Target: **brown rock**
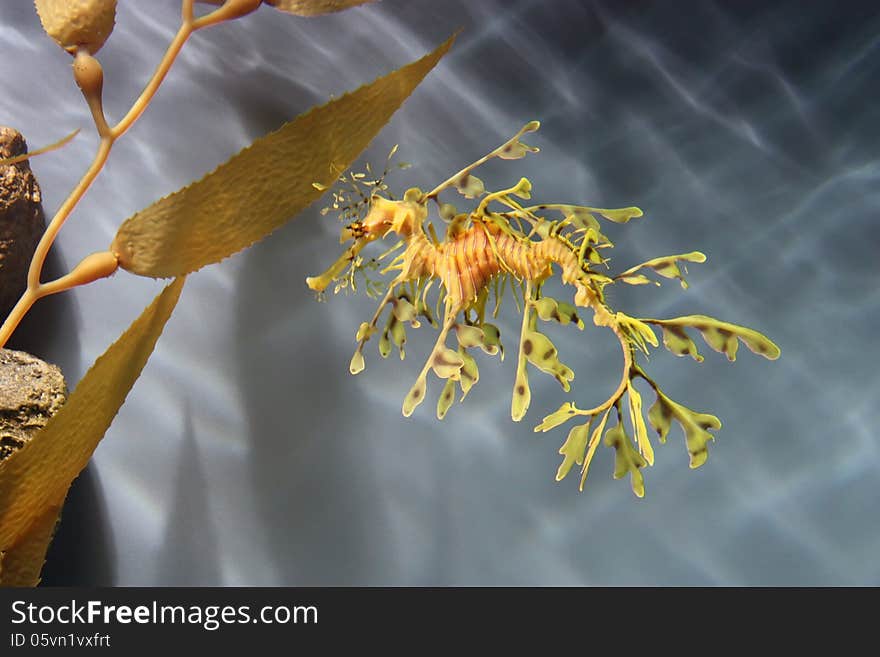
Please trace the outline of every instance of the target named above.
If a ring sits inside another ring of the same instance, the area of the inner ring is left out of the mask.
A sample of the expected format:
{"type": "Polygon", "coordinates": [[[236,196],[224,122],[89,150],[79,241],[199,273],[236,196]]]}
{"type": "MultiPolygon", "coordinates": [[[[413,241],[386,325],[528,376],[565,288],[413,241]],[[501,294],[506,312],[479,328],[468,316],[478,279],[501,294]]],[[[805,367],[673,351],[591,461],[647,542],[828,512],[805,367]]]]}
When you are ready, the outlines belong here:
{"type": "Polygon", "coordinates": [[[67,387],[60,369],[24,352],[0,349],[0,462],[25,445],[63,405],[67,397],[67,387]]]}
{"type": "MultiPolygon", "coordinates": [[[[37,244],[45,228],[45,219],[41,204],[41,191],[27,160],[13,165],[0,166],[0,316],[5,317],[25,288],[28,267],[37,244]]],[[[27,152],[27,145],[21,134],[13,128],[0,126],[0,159],[11,157],[27,152]]]]}

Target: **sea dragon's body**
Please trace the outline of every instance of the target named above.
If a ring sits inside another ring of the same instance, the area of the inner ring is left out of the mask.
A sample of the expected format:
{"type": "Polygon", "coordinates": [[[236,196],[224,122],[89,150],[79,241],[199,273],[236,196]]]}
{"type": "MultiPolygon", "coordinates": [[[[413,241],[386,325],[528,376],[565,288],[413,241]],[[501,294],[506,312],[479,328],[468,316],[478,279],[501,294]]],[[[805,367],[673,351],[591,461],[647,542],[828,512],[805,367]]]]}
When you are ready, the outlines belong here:
{"type": "Polygon", "coordinates": [[[377,197],[373,201],[371,210],[362,225],[366,235],[384,236],[388,231],[398,233],[405,245],[397,282],[417,281],[424,278],[436,278],[442,282],[451,311],[456,313],[474,305],[490,283],[499,275],[509,274],[517,280],[538,283],[552,276],[552,265],[559,265],[563,283],[575,285],[582,299],[601,298],[601,289],[591,288],[590,281],[573,244],[557,234],[536,240],[505,230],[496,223],[479,216],[470,217],[470,227],[452,232],[445,241],[434,243],[424,229],[424,207],[414,202],[396,202],[377,197]]]}
{"type": "Polygon", "coordinates": [[[618,424],[605,432],[605,443],[617,449],[616,477],[631,473],[634,493],[643,495],[642,466],[653,463],[653,449],[647,435],[640,396],[632,381],[643,378],[658,396],[647,417],[664,442],[672,419],[678,420],[684,430],[693,468],[705,462],[707,441],[714,437],[707,430],[721,427],[713,415],[695,412],[669,399],[635,361],[636,352],[659,344],[651,324],[662,328],[665,347],[677,354],[702,359],[683,327],[697,328],[712,347],[734,359],[739,339],[753,351],[772,359],[779,356],[778,346],[756,331],[700,315],[669,319],[637,319],[607,307],[603,287],[616,282],[639,284],[652,282],[637,271],[646,269],[668,278],[677,278],[686,287],[679,262],[703,262],[706,256],[697,252],[657,258],[610,277],[593,269],[593,265],[608,266],[599,250],[611,246],[594,214],[621,224],[643,214],[635,207],[612,210],[559,204],[524,207],[513,197],[530,198],[531,185],[524,177],[516,186],[483,196],[483,183],[469,173],[492,156],[511,159],[535,150],[519,141],[523,133],[537,129],[535,121],[502,146],[426,194],[417,188],[409,189],[402,200],[391,200],[376,194],[361,198],[369,210],[343,229],[342,241],[354,242],[323,275],[306,279],[310,288],[322,293],[333,281],[350,280],[362,266],[361,250],[371,242],[394,234],[402,251],[383,272],[396,271],[372,320],[362,324],[357,333],[358,346],[349,368],[354,375],[364,369],[363,346],[378,331],[377,323],[386,305],[393,307],[380,341],[380,352],[387,357],[393,341],[403,354],[405,321],[417,328],[419,315],[434,321],[427,304],[428,291],[437,280],[445,310],[436,344],[403,404],[403,414],[408,417],[425,398],[428,371],[448,380],[438,402],[437,415],[442,419],[453,401],[457,381],[465,396],[478,379],[477,365],[467,350],[478,346],[488,353],[502,353],[498,329],[486,321],[486,302],[492,289],[496,295],[496,312],[507,281],[522,288],[523,317],[511,411],[514,420],[522,419],[530,403],[527,362],[554,376],[567,392],[574,373],[558,360],[557,351],[548,338],[537,330],[538,318],[583,326],[575,307],[590,308],[595,325],[612,329],[621,344],[624,360],[622,381],[604,403],[584,411],[567,402],[535,429],[547,431],[577,416],[589,418],[586,424],[574,427],[560,451],[565,457],[556,478],[562,479],[575,462],[583,466],[581,486],[612,409],[617,411],[618,424]],[[438,194],[453,185],[468,198],[483,197],[473,212],[460,214],[438,200],[438,194]],[[574,287],[574,306],[541,295],[542,285],[558,268],[562,282],[574,287]],[[448,225],[444,240],[438,240],[428,219],[428,202],[434,200],[448,225]],[[624,430],[621,405],[624,394],[628,397],[630,422],[635,441],[624,430]],[[451,331],[457,335],[458,351],[450,349],[446,343],[451,331]],[[545,217],[547,211],[561,211],[564,219],[553,222],[545,217]],[[504,213],[489,210],[490,202],[506,206],[504,213]]]}

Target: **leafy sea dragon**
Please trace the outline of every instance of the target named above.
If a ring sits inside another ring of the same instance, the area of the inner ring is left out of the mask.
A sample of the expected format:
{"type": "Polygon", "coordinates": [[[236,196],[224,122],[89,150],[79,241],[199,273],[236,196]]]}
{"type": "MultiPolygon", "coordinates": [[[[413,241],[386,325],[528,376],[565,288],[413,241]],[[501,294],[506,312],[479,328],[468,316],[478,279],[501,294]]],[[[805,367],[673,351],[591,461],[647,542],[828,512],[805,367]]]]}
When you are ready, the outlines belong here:
{"type": "Polygon", "coordinates": [[[356,275],[397,253],[381,273],[396,272],[384,291],[368,280],[368,291],[382,298],[371,320],[360,325],[350,371],[356,375],[364,369],[363,345],[379,332],[380,355],[387,357],[395,344],[404,357],[405,323],[417,329],[421,318],[440,328],[436,343],[402,405],[403,416],[410,416],[425,399],[429,371],[447,381],[437,403],[437,417],[442,420],[454,400],[457,385],[462,390],[462,401],[479,378],[477,363],[468,351],[477,347],[491,355],[504,355],[498,328],[486,320],[490,291],[495,301],[492,317],[496,317],[507,285],[521,301],[522,319],[511,408],[512,420],[521,421],[531,403],[527,362],[556,378],[567,393],[575,373],[559,360],[555,345],[538,328],[538,319],[585,327],[578,309],[589,309],[595,326],[611,329],[619,342],[623,360],[621,381],[608,400],[584,410],[567,401],[534,429],[543,433],[579,417],[561,448],[563,459],[555,478],[562,480],[575,464],[581,466],[581,490],[600,439],[616,450],[615,479],[630,473],[634,494],[644,496],[643,466],[653,464],[654,457],[641,397],[633,382],[639,377],[653,389],[657,399],[647,412],[647,420],[664,443],[674,419],[683,429],[692,469],[701,466],[707,458],[707,444],[722,423],[712,414],[696,412],[666,396],[637,361],[637,355],[659,345],[654,327],[660,328],[665,347],[677,355],[703,359],[685,329],[696,329],[710,347],[734,361],[740,340],[752,351],[772,360],[781,355],[777,345],[757,331],[699,314],[668,319],[636,318],[612,309],[605,300],[604,287],[617,283],[636,285],[652,283],[646,272],[678,280],[685,289],[684,262],[704,263],[706,256],[698,251],[655,258],[610,277],[596,268],[609,266],[603,251],[612,246],[596,216],[620,224],[643,215],[639,208],[606,209],[564,204],[523,205],[519,199],[531,199],[531,183],[524,177],[512,188],[489,193],[472,171],[492,158],[517,159],[539,150],[520,141],[522,136],[539,128],[533,120],[508,141],[426,193],[417,188],[408,189],[400,201],[384,196],[387,170],[375,179],[362,172],[339,177],[344,189],[334,193],[333,207],[348,222],[339,241],[352,243],[324,274],[306,279],[308,287],[320,293],[335,282],[335,291],[357,288],[356,275]],[[558,269],[562,282],[574,288],[573,305],[542,294],[542,286],[558,269]],[[479,200],[472,211],[460,214],[453,205],[439,201],[439,193],[454,187],[467,199],[479,200]],[[359,254],[368,243],[394,235],[399,240],[387,253],[368,261],[359,254]],[[440,241],[428,219],[430,202],[434,202],[448,229],[440,241]],[[438,290],[433,314],[427,296],[436,281],[438,290]],[[379,321],[387,306],[391,309],[380,333],[379,321]],[[456,350],[448,346],[449,334],[455,333],[456,350]],[[624,396],[630,428],[624,428],[624,396]]]}

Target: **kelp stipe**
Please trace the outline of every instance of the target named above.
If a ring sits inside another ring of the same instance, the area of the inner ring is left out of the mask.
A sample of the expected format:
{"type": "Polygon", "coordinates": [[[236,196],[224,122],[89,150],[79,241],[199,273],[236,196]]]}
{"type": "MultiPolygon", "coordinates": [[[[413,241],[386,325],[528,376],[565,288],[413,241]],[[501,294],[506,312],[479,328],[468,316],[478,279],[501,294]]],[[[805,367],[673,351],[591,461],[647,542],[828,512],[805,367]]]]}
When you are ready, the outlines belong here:
{"type": "Polygon", "coordinates": [[[429,371],[446,382],[437,403],[436,416],[442,420],[454,401],[458,385],[462,401],[479,378],[477,363],[468,351],[478,348],[491,355],[505,356],[498,327],[486,320],[490,294],[495,305],[489,315],[496,318],[507,287],[523,313],[510,412],[514,421],[522,419],[531,403],[527,363],[553,376],[567,393],[575,373],[559,359],[556,347],[539,329],[538,320],[585,327],[577,308],[591,309],[595,326],[611,329],[620,343],[623,360],[621,381],[609,399],[585,410],[568,401],[534,428],[544,433],[579,417],[559,451],[564,458],[555,477],[561,481],[577,463],[581,468],[581,491],[600,440],[616,451],[614,478],[630,475],[634,494],[644,496],[643,468],[655,461],[647,423],[664,443],[674,420],[682,427],[692,469],[705,463],[708,443],[722,423],[712,414],[697,412],[669,398],[636,360],[659,344],[654,326],[661,329],[664,346],[673,353],[703,360],[686,329],[697,329],[711,348],[734,360],[740,340],[752,351],[772,360],[781,355],[778,347],[760,332],[699,314],[668,319],[636,318],[610,308],[605,299],[605,287],[619,283],[634,285],[656,283],[646,273],[677,280],[687,288],[685,262],[703,263],[707,257],[698,251],[655,258],[612,276],[597,270],[609,268],[609,258],[604,255],[613,244],[602,232],[598,217],[621,224],[643,215],[638,207],[607,209],[565,204],[522,205],[531,197],[531,184],[525,177],[510,188],[489,193],[472,171],[492,158],[517,159],[539,150],[520,141],[524,134],[538,130],[539,122],[533,120],[504,144],[426,193],[415,187],[406,191],[402,200],[388,199],[384,175],[375,178],[370,171],[342,176],[331,207],[349,224],[342,231],[341,242],[353,242],[323,275],[307,278],[308,287],[320,293],[335,282],[335,290],[356,288],[356,277],[396,253],[381,273],[396,272],[385,289],[368,280],[368,291],[382,298],[371,320],[361,324],[356,333],[357,347],[349,368],[353,375],[365,369],[364,344],[379,333],[379,353],[386,358],[395,345],[403,359],[407,324],[417,329],[422,318],[440,329],[436,343],[402,405],[403,416],[409,416],[426,398],[429,371]],[[572,304],[543,295],[541,286],[554,274],[556,265],[563,283],[575,288],[572,304]],[[460,213],[453,205],[439,201],[439,194],[453,187],[468,200],[480,199],[472,211],[460,213]],[[397,243],[379,257],[366,260],[359,254],[368,243],[393,235],[397,243]],[[645,415],[641,396],[633,382],[640,377],[654,390],[657,398],[645,415]],[[428,221],[429,203],[433,201],[448,230],[441,241],[428,221]],[[383,329],[378,323],[387,305],[391,308],[383,329]],[[455,334],[456,349],[448,347],[449,334],[455,334]],[[435,303],[429,303],[430,290],[436,289],[435,303]],[[629,431],[624,425],[624,414],[629,415],[629,431]]]}

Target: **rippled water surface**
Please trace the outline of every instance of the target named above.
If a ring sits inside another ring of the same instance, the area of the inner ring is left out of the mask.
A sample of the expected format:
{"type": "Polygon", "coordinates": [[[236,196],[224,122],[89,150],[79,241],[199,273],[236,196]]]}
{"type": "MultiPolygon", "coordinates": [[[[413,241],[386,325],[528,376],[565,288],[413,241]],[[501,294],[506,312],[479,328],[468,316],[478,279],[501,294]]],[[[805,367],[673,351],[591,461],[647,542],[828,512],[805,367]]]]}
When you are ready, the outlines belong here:
{"type": "MultiPolygon", "coordinates": [[[[399,407],[433,338],[414,335],[403,363],[368,352],[368,370],[355,379],[346,373],[356,327],[373,309],[365,298],[332,298],[318,305],[302,282],[338,255],[337,224],[312,209],[256,247],[193,275],[148,367],[74,491],[50,568],[52,581],[138,585],[674,584],[679,585],[880,584],[880,522],[876,510],[880,462],[877,327],[880,322],[878,275],[880,14],[871,3],[657,2],[451,2],[386,0],[376,5],[307,21],[270,10],[194,36],[147,113],[114,150],[108,166],[66,226],[57,246],[58,271],[109,243],[123,218],[219,164],[243,146],[300,112],[418,57],[461,27],[457,44],[374,142],[366,158],[379,163],[394,143],[413,167],[390,180],[394,187],[431,186],[503,141],[529,120],[540,119],[539,156],[489,166],[481,176],[495,189],[529,176],[537,201],[642,206],[645,219],[610,229],[618,268],[659,255],[701,249],[710,261],[691,267],[691,286],[614,291],[611,302],[638,316],[709,314],[755,327],[778,341],[784,356],[773,364],[744,351],[734,365],[708,349],[702,365],[657,350],[650,370],[673,398],[716,414],[725,422],[705,467],[690,472],[681,438],[675,432],[646,473],[647,498],[634,499],[626,481],[612,481],[613,453],[600,449],[583,495],[573,480],[553,481],[564,433],[533,434],[539,416],[568,399],[548,376],[532,375],[532,411],[520,425],[508,419],[514,362],[481,361],[481,382],[440,424],[427,403],[406,421],[399,407]]],[[[34,148],[83,127],[72,146],[32,161],[51,214],[84,170],[96,145],[84,103],[69,76],[69,57],[42,34],[29,0],[0,3],[0,70],[7,91],[0,95],[0,122],[20,128],[34,148]]],[[[123,274],[43,304],[16,340],[64,368],[72,384],[162,286],[123,274]]],[[[103,50],[106,112],[117,119],[141,89],[177,26],[177,1],[121,2],[116,30],[103,50]]],[[[591,328],[552,334],[575,373],[574,400],[587,405],[603,400],[620,376],[614,340],[591,328]]],[[[507,337],[519,326],[513,311],[500,324],[507,337]]]]}

